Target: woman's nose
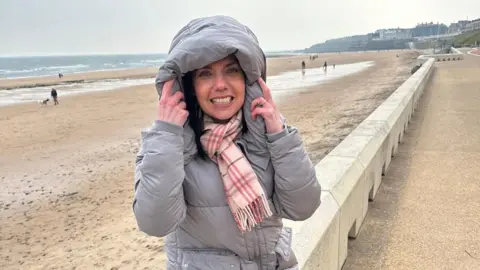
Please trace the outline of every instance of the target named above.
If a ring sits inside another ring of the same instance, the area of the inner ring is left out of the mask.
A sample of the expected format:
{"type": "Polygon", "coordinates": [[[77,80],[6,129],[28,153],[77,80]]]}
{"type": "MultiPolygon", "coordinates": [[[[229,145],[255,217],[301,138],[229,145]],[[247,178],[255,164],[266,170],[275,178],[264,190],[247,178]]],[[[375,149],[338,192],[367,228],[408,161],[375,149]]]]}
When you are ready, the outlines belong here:
{"type": "Polygon", "coordinates": [[[220,90],[221,91],[226,89],[227,82],[226,81],[225,75],[222,73],[220,73],[215,76],[215,86],[216,90],[220,90]]]}

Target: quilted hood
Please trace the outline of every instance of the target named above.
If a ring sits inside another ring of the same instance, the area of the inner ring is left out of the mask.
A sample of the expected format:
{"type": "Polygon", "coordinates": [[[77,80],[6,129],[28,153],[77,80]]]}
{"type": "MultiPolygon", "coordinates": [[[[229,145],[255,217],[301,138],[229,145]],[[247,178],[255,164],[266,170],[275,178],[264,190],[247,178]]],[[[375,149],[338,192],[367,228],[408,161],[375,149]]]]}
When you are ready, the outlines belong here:
{"type": "MultiPolygon", "coordinates": [[[[194,19],[181,29],[174,37],[172,42],[165,62],[160,68],[155,81],[157,90],[161,96],[161,90],[165,82],[171,79],[181,77],[186,73],[203,67],[211,63],[219,60],[231,54],[235,55],[246,76],[247,84],[251,85],[261,76],[266,81],[266,59],[262,50],[259,45],[257,38],[249,28],[231,17],[225,16],[213,16],[194,19]]],[[[177,81],[173,91],[181,89],[180,79],[177,81]]]]}
{"type": "MultiPolygon", "coordinates": [[[[171,92],[179,91],[186,91],[183,87],[181,77],[190,71],[198,69],[233,54],[237,59],[246,76],[246,95],[243,111],[248,131],[246,137],[252,148],[258,152],[266,152],[265,131],[264,120],[259,116],[255,121],[251,119],[250,104],[256,98],[263,95],[262,90],[257,81],[261,76],[266,82],[266,57],[260,46],[257,38],[250,29],[233,18],[219,15],[194,19],[180,29],[173,39],[165,61],[158,71],[155,81],[155,86],[160,98],[164,83],[175,78],[175,83],[171,92]]],[[[186,163],[196,152],[193,131],[186,122],[184,129],[184,154],[186,163]]]]}

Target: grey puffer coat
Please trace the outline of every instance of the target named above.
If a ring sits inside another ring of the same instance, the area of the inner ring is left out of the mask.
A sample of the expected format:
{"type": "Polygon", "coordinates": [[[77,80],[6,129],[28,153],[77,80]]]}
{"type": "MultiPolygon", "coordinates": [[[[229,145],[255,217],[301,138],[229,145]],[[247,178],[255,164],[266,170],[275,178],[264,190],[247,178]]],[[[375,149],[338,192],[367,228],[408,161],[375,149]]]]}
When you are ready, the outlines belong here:
{"type": "Polygon", "coordinates": [[[184,91],[179,76],[234,53],[246,75],[247,82],[244,115],[249,130],[234,143],[242,150],[254,169],[267,196],[273,216],[266,219],[252,230],[242,234],[236,224],[226,200],[221,177],[217,165],[210,160],[203,160],[195,155],[196,149],[193,133],[187,122],[183,127],[157,120],[150,129],[142,131],[142,142],[136,161],[133,210],[140,230],[151,236],[163,237],[168,260],[166,269],[200,269],[205,270],[234,269],[263,270],[286,269],[298,269],[298,264],[291,248],[292,231],[282,225],[282,218],[299,221],[309,218],[319,206],[321,189],[315,175],[314,167],[305,150],[298,130],[285,122],[285,130],[275,134],[266,134],[263,119],[251,120],[249,107],[252,100],[263,93],[256,80],[261,76],[266,80],[266,60],[255,36],[249,28],[226,15],[194,19],[175,36],[165,64],[160,68],[156,81],[157,90],[160,96],[163,83],[171,79],[176,79],[174,91],[184,91]]]}

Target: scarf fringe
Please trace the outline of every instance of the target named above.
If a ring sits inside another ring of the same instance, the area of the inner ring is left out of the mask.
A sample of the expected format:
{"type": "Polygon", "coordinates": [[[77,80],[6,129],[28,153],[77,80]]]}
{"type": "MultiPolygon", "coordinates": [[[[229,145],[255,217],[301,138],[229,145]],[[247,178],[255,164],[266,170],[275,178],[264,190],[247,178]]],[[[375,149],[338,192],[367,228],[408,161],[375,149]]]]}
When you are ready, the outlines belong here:
{"type": "Polygon", "coordinates": [[[263,221],[263,219],[272,215],[266,196],[263,194],[244,208],[238,208],[236,212],[232,214],[238,226],[242,232],[249,231],[255,226],[263,221]]]}

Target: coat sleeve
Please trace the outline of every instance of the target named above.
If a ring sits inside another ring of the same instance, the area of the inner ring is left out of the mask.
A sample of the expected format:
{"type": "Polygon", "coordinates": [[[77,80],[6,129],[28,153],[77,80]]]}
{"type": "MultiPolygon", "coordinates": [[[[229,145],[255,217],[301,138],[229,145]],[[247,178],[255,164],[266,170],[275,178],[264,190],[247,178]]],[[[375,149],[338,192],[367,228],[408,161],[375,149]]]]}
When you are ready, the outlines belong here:
{"type": "Polygon", "coordinates": [[[274,188],[273,199],[277,212],[284,218],[296,221],[308,219],[314,213],[321,203],[320,197],[321,193],[321,188],[316,176],[315,168],[304,147],[299,131],[295,128],[285,124],[284,130],[275,134],[267,134],[267,145],[270,153],[273,166],[275,172],[274,177],[274,188]]]}
{"type": "Polygon", "coordinates": [[[184,200],[183,183],[185,176],[184,166],[183,147],[184,146],[182,137],[183,127],[160,121],[156,121],[150,130],[142,132],[142,140],[140,149],[136,159],[135,176],[135,191],[133,203],[133,210],[139,229],[149,235],[153,236],[162,237],[173,231],[184,220],[186,213],[186,205],[184,200]]]}

